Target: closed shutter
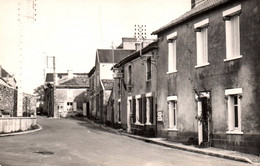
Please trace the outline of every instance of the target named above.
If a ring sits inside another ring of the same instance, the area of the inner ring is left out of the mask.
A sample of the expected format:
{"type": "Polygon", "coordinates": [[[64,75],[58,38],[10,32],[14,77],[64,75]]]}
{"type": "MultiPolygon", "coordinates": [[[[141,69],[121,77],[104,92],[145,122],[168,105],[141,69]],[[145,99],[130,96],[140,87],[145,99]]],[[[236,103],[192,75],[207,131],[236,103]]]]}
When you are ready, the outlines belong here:
{"type": "Polygon", "coordinates": [[[153,118],[154,114],[154,110],[153,107],[154,109],[153,104],[153,96],[151,96],[150,99],[150,123],[154,124],[153,123],[153,119],[155,118],[153,118]]]}
{"type": "Polygon", "coordinates": [[[132,100],[132,109],[133,113],[132,111],[133,115],[132,114],[133,117],[133,123],[137,122],[136,121],[136,101],[134,97],[132,100]]]}
{"type": "Polygon", "coordinates": [[[142,113],[142,118],[139,119],[141,119],[141,123],[144,124],[146,123],[146,98],[145,94],[143,95],[142,96],[142,108],[141,115],[142,113]]]}

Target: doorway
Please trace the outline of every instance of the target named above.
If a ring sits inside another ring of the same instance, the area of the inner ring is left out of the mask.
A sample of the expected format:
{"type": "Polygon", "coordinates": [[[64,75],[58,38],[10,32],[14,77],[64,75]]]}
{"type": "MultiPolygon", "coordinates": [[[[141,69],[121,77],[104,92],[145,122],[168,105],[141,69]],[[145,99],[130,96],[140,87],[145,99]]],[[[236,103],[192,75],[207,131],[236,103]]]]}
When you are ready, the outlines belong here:
{"type": "Polygon", "coordinates": [[[198,97],[197,104],[197,108],[198,114],[196,118],[198,122],[198,144],[202,146],[204,146],[208,144],[209,142],[209,125],[211,114],[210,94],[210,93],[211,92],[202,92],[196,97],[198,97]]]}

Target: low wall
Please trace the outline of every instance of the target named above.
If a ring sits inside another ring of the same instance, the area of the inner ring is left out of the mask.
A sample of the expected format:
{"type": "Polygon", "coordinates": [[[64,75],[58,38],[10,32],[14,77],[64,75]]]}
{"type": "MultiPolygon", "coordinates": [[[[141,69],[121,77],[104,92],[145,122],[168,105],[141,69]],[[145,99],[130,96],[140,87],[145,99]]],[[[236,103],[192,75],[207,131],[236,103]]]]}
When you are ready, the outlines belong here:
{"type": "Polygon", "coordinates": [[[3,117],[1,118],[0,119],[0,133],[8,133],[18,131],[24,131],[30,129],[32,125],[33,126],[36,125],[36,117],[3,117]]]}

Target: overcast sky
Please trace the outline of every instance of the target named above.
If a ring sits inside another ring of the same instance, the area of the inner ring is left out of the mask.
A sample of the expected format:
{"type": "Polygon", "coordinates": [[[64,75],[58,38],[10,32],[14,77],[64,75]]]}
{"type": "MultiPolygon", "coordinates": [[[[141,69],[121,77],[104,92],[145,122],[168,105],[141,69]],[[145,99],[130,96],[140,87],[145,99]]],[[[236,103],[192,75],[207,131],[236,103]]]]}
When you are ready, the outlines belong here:
{"type": "MultiPolygon", "coordinates": [[[[44,83],[43,82],[44,55],[56,57],[56,64],[57,72],[66,72],[69,68],[76,72],[88,72],[94,66],[96,49],[101,48],[110,48],[112,40],[117,47],[121,42],[121,37],[134,37],[134,25],[139,24],[146,25],[148,34],[163,26],[190,9],[190,0],[36,0],[36,21],[24,24],[23,29],[23,87],[25,92],[32,93],[34,88],[44,83]]],[[[10,73],[18,77],[19,73],[18,63],[19,47],[19,34],[18,9],[18,0],[0,0],[0,65],[10,73]]],[[[147,36],[147,38],[154,38],[157,36],[147,36]]]]}

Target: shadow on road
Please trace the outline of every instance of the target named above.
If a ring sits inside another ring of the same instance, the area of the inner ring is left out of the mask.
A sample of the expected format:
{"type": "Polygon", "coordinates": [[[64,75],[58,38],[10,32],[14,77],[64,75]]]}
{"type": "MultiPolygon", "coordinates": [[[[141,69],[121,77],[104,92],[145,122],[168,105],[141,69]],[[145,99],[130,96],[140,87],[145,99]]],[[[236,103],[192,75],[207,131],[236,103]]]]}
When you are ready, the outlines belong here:
{"type": "Polygon", "coordinates": [[[85,119],[83,118],[85,117],[71,117],[68,119],[76,120],[80,122],[76,122],[81,126],[83,126],[89,129],[97,131],[105,132],[109,132],[109,131],[103,128],[98,124],[94,124],[90,122],[85,119]]]}

